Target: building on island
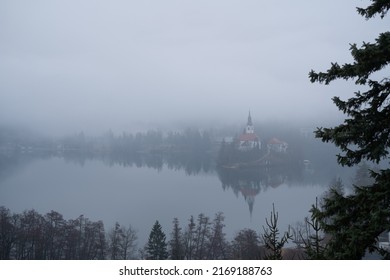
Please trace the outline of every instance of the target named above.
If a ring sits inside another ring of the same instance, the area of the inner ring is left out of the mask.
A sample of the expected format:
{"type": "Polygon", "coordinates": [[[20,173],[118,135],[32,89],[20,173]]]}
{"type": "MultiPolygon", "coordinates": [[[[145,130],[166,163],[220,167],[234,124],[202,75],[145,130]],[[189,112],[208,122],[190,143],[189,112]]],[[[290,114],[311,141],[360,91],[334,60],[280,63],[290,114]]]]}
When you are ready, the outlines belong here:
{"type": "Polygon", "coordinates": [[[238,138],[238,149],[242,151],[246,151],[251,150],[255,148],[261,149],[261,142],[259,138],[255,133],[253,124],[250,112],[249,112],[246,126],[243,132],[238,138]]]}
{"type": "Polygon", "coordinates": [[[283,153],[287,151],[288,145],[287,143],[276,138],[273,138],[269,140],[267,144],[268,151],[272,152],[283,153]]]}

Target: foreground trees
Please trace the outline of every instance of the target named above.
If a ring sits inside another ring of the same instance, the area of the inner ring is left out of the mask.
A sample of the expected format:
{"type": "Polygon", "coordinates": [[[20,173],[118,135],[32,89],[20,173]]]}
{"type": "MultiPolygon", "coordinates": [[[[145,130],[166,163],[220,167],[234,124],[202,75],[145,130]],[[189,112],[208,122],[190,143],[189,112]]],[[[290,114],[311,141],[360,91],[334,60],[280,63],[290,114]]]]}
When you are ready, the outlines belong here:
{"type": "Polygon", "coordinates": [[[231,244],[231,258],[234,259],[249,260],[260,259],[260,243],[258,234],[254,230],[250,229],[243,229],[238,232],[235,236],[231,244]]]}
{"type": "Polygon", "coordinates": [[[115,228],[110,231],[110,234],[106,235],[102,220],[95,222],[90,220],[82,215],[75,219],[65,220],[60,213],[53,211],[43,215],[34,210],[29,210],[19,214],[11,214],[8,208],[0,206],[0,259],[41,260],[59,260],[63,259],[70,260],[74,259],[79,260],[108,259],[129,259],[137,257],[134,254],[137,236],[135,231],[130,227],[123,227],[116,223],[115,228]]]}
{"type": "Polygon", "coordinates": [[[16,235],[16,229],[15,224],[13,221],[13,217],[10,212],[9,210],[2,206],[0,206],[0,259],[2,260],[11,258],[11,250],[14,245],[16,241],[17,236],[16,235]]]}
{"type": "Polygon", "coordinates": [[[168,253],[167,248],[166,237],[159,222],[157,221],[156,221],[150,233],[148,241],[146,248],[147,253],[147,257],[148,259],[157,260],[163,260],[168,258],[168,253]]]}
{"type": "Polygon", "coordinates": [[[183,258],[189,260],[195,259],[199,260],[206,259],[229,259],[229,244],[225,237],[224,228],[225,226],[223,213],[218,212],[212,222],[210,218],[203,214],[204,213],[199,214],[196,221],[193,216],[190,217],[188,225],[185,229],[181,243],[181,247],[183,248],[183,258]]]}
{"type": "Polygon", "coordinates": [[[147,243],[141,250],[137,252],[137,233],[131,226],[125,227],[117,223],[105,234],[104,224],[100,221],[94,222],[81,215],[77,219],[65,220],[62,215],[54,211],[42,215],[34,210],[25,211],[20,214],[12,214],[8,209],[0,206],[0,259],[41,259],[46,260],[111,259],[115,260],[132,259],[167,259],[192,260],[231,259],[235,260],[274,259],[324,259],[324,242],[322,229],[313,216],[307,220],[305,227],[297,229],[295,234],[304,246],[285,246],[291,239],[290,232],[280,235],[277,223],[278,215],[274,208],[262,233],[251,229],[242,229],[235,233],[230,241],[226,238],[223,212],[216,213],[213,219],[201,213],[196,219],[192,215],[183,230],[177,218],[173,219],[173,226],[168,242],[158,220],[153,226],[147,243]]]}
{"type": "Polygon", "coordinates": [[[108,237],[108,257],[113,260],[123,260],[132,259],[136,258],[136,245],[137,235],[135,230],[131,226],[127,227],[122,226],[116,221],[114,228],[109,232],[108,237]]]}
{"type": "MultiPolygon", "coordinates": [[[[386,68],[390,61],[390,32],[384,32],[378,36],[374,43],[365,43],[359,48],[356,44],[352,44],[350,48],[354,62],[345,64],[341,66],[337,63],[333,63],[330,69],[325,72],[318,72],[311,71],[309,75],[311,82],[316,82],[328,84],[336,79],[354,80],[356,85],[361,85],[365,92],[355,92],[354,96],[345,101],[337,97],[333,98],[334,103],[347,117],[342,124],[332,128],[319,128],[316,132],[316,136],[326,142],[332,142],[344,152],[338,156],[338,162],[342,165],[352,166],[366,160],[378,163],[389,159],[390,135],[390,81],[388,71],[380,71],[386,68]]],[[[354,193],[346,196],[334,189],[330,193],[323,201],[322,207],[312,209],[313,213],[323,229],[330,237],[324,252],[324,257],[330,259],[360,259],[368,252],[378,251],[386,256],[376,245],[379,235],[384,231],[390,231],[390,169],[385,169],[371,173],[374,183],[369,186],[355,186],[354,193]]],[[[386,15],[390,7],[390,1],[371,0],[372,4],[365,8],[357,8],[358,13],[368,19],[378,15],[382,18],[386,15]]]]}

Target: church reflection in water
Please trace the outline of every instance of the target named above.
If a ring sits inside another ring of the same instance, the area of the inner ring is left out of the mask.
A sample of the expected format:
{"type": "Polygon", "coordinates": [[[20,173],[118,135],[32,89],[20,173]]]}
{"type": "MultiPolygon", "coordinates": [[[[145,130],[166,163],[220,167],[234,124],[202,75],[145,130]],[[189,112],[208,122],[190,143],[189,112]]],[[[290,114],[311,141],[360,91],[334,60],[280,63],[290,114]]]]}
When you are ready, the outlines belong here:
{"type": "Polygon", "coordinates": [[[253,208],[255,201],[255,197],[263,191],[263,192],[271,188],[276,188],[285,183],[291,183],[295,181],[302,181],[302,169],[298,168],[275,167],[273,168],[259,167],[247,168],[243,169],[227,168],[220,167],[216,169],[223,188],[225,190],[231,189],[234,193],[237,196],[241,195],[245,200],[249,207],[250,214],[252,217],[253,208]]]}

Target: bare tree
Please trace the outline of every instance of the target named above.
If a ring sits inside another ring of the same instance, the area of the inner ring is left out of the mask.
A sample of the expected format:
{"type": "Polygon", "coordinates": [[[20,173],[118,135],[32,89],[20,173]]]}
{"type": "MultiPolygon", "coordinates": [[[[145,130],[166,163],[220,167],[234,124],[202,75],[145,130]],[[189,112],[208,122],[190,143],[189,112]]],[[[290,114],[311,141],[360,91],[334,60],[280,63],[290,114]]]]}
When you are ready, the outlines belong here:
{"type": "Polygon", "coordinates": [[[136,243],[137,239],[138,239],[136,230],[130,225],[127,227],[122,227],[122,239],[119,246],[120,246],[121,258],[125,260],[130,259],[134,259],[136,258],[135,254],[137,245],[136,243]]]}
{"type": "Polygon", "coordinates": [[[25,211],[20,215],[20,219],[18,219],[17,232],[16,255],[16,259],[26,259],[30,260],[37,259],[44,259],[44,224],[45,222],[43,217],[39,213],[34,210],[28,210],[30,211],[25,211]]]}
{"type": "Polygon", "coordinates": [[[114,260],[119,259],[120,253],[120,247],[119,245],[121,241],[122,235],[123,234],[122,231],[118,222],[116,222],[114,227],[108,234],[108,251],[110,255],[110,259],[114,260]]]}
{"type": "Polygon", "coordinates": [[[55,211],[51,211],[44,216],[45,222],[45,238],[46,242],[45,247],[45,259],[57,260],[63,258],[63,253],[65,242],[64,234],[65,226],[66,222],[61,214],[55,211]]]}
{"type": "Polygon", "coordinates": [[[64,255],[64,259],[70,260],[79,259],[79,247],[80,239],[79,228],[78,223],[79,225],[79,220],[73,220],[71,219],[66,223],[64,231],[64,255]]]}
{"type": "Polygon", "coordinates": [[[3,260],[7,259],[11,259],[11,252],[15,244],[16,238],[16,228],[14,223],[13,222],[14,220],[10,212],[10,210],[5,208],[6,207],[1,206],[0,209],[0,259],[3,260]]]}
{"type": "Polygon", "coordinates": [[[85,218],[84,223],[83,231],[81,233],[82,237],[81,242],[81,246],[80,259],[104,259],[105,255],[105,247],[106,247],[104,227],[102,221],[92,222],[85,218]]]}

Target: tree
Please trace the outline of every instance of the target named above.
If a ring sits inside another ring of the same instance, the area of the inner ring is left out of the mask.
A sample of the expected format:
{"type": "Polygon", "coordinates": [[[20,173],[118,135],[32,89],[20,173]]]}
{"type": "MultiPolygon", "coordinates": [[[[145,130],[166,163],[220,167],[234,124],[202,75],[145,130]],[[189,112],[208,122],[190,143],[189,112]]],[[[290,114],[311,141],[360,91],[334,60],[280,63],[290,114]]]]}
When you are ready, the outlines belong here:
{"type": "Polygon", "coordinates": [[[197,218],[198,223],[195,234],[195,246],[194,259],[198,259],[199,260],[204,259],[206,258],[207,248],[209,244],[210,230],[210,226],[209,217],[205,215],[202,213],[200,213],[197,218]]]}
{"type": "Polygon", "coordinates": [[[273,209],[270,215],[270,220],[266,219],[267,228],[263,227],[264,231],[262,236],[265,246],[268,251],[265,256],[265,259],[274,260],[283,260],[282,254],[282,250],[284,246],[292,236],[289,231],[285,232],[279,240],[279,231],[277,223],[278,223],[278,212],[275,212],[275,208],[273,203],[273,209]]]}
{"type": "MultiPolygon", "coordinates": [[[[345,64],[341,66],[337,63],[332,63],[330,68],[325,72],[316,73],[312,70],[309,74],[310,81],[328,84],[336,79],[354,80],[356,85],[362,86],[365,91],[354,92],[354,96],[345,101],[337,97],[332,98],[335,104],[347,117],[342,124],[331,128],[318,128],[314,134],[324,142],[331,142],[341,149],[341,154],[337,155],[338,164],[352,166],[358,164],[363,160],[371,161],[377,163],[389,158],[390,138],[390,80],[382,70],[390,63],[390,31],[379,34],[374,43],[363,42],[361,47],[351,43],[350,49],[354,62],[345,64]]],[[[385,169],[378,172],[370,171],[374,182],[371,186],[354,186],[354,193],[346,196],[334,190],[325,198],[321,209],[313,209],[314,216],[319,220],[324,231],[331,236],[325,252],[325,257],[335,259],[361,259],[367,251],[378,251],[376,244],[379,235],[384,231],[390,231],[390,169],[385,169]]],[[[390,1],[376,0],[371,0],[371,4],[365,8],[357,8],[357,12],[368,20],[378,15],[383,19],[390,8],[390,1]]]]}
{"type": "MultiPolygon", "coordinates": [[[[305,237],[300,233],[305,246],[305,251],[309,259],[315,259],[317,260],[324,259],[324,252],[325,248],[324,243],[324,239],[325,239],[323,235],[320,221],[316,218],[313,210],[312,209],[310,219],[306,217],[305,224],[305,230],[306,232],[305,237]]],[[[318,200],[316,197],[316,203],[313,209],[318,210],[318,200]]],[[[335,182],[341,183],[341,180],[335,182]]],[[[337,188],[337,186],[334,187],[337,188]]]]}
{"type": "Polygon", "coordinates": [[[122,232],[122,238],[120,244],[119,243],[121,255],[121,259],[127,260],[128,259],[133,259],[137,256],[135,256],[137,244],[136,245],[137,238],[138,240],[137,232],[130,224],[128,227],[121,226],[122,232]]]}
{"type": "Polygon", "coordinates": [[[45,222],[43,216],[34,210],[25,210],[20,216],[18,228],[17,233],[17,241],[16,245],[17,259],[26,259],[30,260],[37,259],[44,259],[44,251],[45,239],[44,226],[45,222]]]}
{"type": "Polygon", "coordinates": [[[121,259],[120,258],[120,243],[123,237],[123,232],[118,222],[116,222],[114,228],[109,232],[108,237],[109,242],[108,243],[108,247],[110,255],[110,259],[113,260],[121,259]]]}
{"type": "Polygon", "coordinates": [[[257,234],[254,230],[250,229],[243,229],[238,232],[234,238],[232,242],[232,253],[231,258],[237,260],[250,260],[259,259],[259,254],[260,250],[259,245],[259,238],[257,234]]]}
{"type": "Polygon", "coordinates": [[[51,212],[47,213],[44,217],[46,222],[45,225],[45,233],[46,239],[45,252],[45,259],[57,260],[62,258],[64,247],[65,242],[64,241],[64,231],[66,222],[61,214],[57,212],[52,210],[51,212]]]}
{"type": "Polygon", "coordinates": [[[173,223],[173,229],[171,233],[171,239],[169,242],[170,253],[171,259],[178,260],[184,259],[184,251],[183,238],[178,218],[174,218],[173,223]]]}
{"type": "Polygon", "coordinates": [[[130,226],[127,228],[122,226],[116,221],[114,228],[109,231],[108,238],[108,243],[109,259],[116,260],[120,259],[125,260],[134,258],[134,256],[136,249],[136,245],[137,235],[135,230],[130,226]]]}
{"type": "Polygon", "coordinates": [[[0,260],[10,259],[11,257],[11,251],[13,247],[16,240],[15,231],[15,226],[13,222],[12,221],[12,216],[9,209],[6,208],[2,206],[0,206],[0,260]]]}
{"type": "Polygon", "coordinates": [[[227,259],[228,252],[227,252],[229,248],[228,245],[229,245],[226,240],[225,234],[223,231],[224,226],[225,228],[224,219],[224,215],[221,211],[215,214],[215,216],[210,233],[209,244],[208,259],[227,259]]]}
{"type": "Polygon", "coordinates": [[[166,239],[165,233],[162,231],[162,227],[158,221],[156,221],[150,233],[146,249],[149,259],[158,260],[168,259],[168,255],[166,239]]]}
{"type": "Polygon", "coordinates": [[[194,217],[191,215],[190,219],[184,234],[184,253],[185,259],[189,260],[193,259],[195,244],[196,243],[195,236],[196,233],[195,230],[196,225],[194,221],[194,217]]]}
{"type": "Polygon", "coordinates": [[[93,222],[86,218],[80,215],[80,227],[81,231],[79,233],[81,237],[81,241],[79,254],[80,254],[79,258],[82,259],[87,260],[100,259],[104,259],[106,254],[105,249],[106,251],[106,242],[105,235],[104,226],[102,221],[93,222]]]}

